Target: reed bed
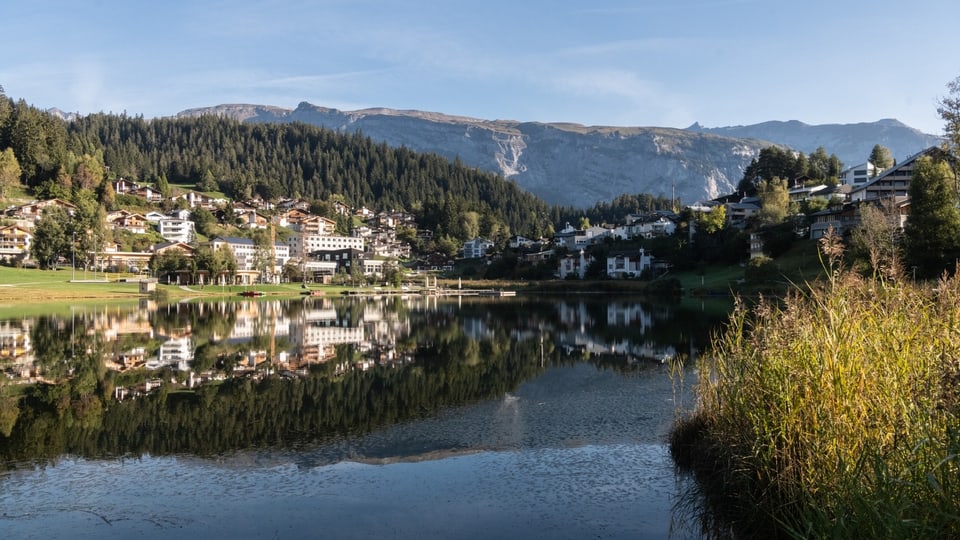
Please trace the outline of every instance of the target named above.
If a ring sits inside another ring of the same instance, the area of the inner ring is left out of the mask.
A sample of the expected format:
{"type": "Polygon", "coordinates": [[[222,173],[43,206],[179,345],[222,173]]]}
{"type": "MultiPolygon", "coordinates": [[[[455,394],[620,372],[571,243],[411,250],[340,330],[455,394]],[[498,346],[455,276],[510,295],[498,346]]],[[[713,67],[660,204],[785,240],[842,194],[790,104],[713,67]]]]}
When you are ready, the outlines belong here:
{"type": "Polygon", "coordinates": [[[695,412],[679,421],[671,435],[671,450],[679,466],[694,471],[715,520],[737,536],[814,538],[960,538],[960,278],[942,278],[935,288],[865,279],[851,273],[834,272],[823,284],[778,301],[763,300],[749,308],[738,302],[725,330],[715,337],[710,353],[699,365],[695,412]]]}

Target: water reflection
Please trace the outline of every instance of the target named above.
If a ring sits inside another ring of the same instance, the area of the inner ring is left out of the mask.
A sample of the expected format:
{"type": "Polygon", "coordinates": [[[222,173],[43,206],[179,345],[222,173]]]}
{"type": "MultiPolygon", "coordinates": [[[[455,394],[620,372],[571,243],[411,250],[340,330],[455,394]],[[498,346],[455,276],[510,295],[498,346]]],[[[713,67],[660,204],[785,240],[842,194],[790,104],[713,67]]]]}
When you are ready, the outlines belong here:
{"type": "MultiPolygon", "coordinates": [[[[203,456],[261,446],[292,447],[342,436],[361,434],[414,418],[428,418],[447,407],[502,396],[494,425],[523,421],[512,393],[521,383],[551,367],[584,362],[621,373],[639,373],[678,356],[694,356],[718,318],[675,305],[651,304],[629,299],[453,299],[413,296],[372,298],[305,298],[292,300],[195,302],[135,307],[76,307],[71,313],[0,321],[0,364],[5,376],[0,389],[0,456],[9,467],[68,454],[90,457],[194,453],[203,456]]],[[[477,445],[502,444],[490,439],[477,445]]]]}
{"type": "Polygon", "coordinates": [[[454,299],[416,297],[403,298],[309,298],[286,301],[234,301],[73,309],[73,313],[0,321],[0,465],[0,525],[5,537],[173,538],[306,537],[367,538],[513,538],[554,537],[663,538],[671,531],[672,501],[678,481],[662,440],[685,393],[668,375],[670,358],[695,356],[725,313],[677,304],[653,304],[631,299],[572,298],[454,299]]]}

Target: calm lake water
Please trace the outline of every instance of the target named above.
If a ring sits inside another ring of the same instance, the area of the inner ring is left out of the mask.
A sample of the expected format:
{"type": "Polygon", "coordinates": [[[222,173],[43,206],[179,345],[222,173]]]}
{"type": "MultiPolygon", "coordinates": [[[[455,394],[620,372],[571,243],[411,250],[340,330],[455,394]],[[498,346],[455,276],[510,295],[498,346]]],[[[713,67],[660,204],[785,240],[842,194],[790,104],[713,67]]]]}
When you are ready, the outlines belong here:
{"type": "Polygon", "coordinates": [[[0,538],[696,538],[697,525],[674,509],[687,486],[676,474],[663,441],[676,414],[690,403],[691,369],[671,376],[672,359],[696,357],[724,316],[723,310],[609,297],[529,298],[506,299],[391,297],[185,303],[157,306],[85,308],[27,319],[0,321],[0,360],[6,376],[0,399],[0,538]]]}

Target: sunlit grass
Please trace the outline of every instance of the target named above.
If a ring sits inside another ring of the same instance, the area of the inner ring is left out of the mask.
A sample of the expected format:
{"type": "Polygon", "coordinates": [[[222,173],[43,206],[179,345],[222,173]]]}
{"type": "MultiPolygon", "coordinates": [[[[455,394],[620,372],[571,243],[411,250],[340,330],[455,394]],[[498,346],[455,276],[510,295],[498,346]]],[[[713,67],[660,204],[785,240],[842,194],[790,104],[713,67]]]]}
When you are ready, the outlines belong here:
{"type": "Polygon", "coordinates": [[[837,274],[824,285],[776,304],[766,301],[751,309],[738,305],[725,331],[715,338],[710,356],[700,363],[696,411],[674,429],[671,447],[678,462],[696,469],[714,501],[723,500],[719,512],[732,512],[732,520],[755,515],[759,520],[741,522],[744,529],[797,537],[928,537],[935,538],[960,537],[960,398],[960,278],[943,279],[935,290],[910,285],[866,281],[849,274],[837,274]]]}

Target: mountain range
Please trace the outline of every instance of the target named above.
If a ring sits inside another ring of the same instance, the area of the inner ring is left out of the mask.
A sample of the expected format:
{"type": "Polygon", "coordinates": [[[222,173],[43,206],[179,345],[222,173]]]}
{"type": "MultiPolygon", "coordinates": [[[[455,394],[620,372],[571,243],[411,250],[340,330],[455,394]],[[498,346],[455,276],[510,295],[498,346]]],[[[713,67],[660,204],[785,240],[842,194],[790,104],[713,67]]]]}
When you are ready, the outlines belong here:
{"type": "Polygon", "coordinates": [[[775,144],[812,154],[820,145],[850,166],[865,162],[874,144],[886,146],[897,160],[939,143],[940,138],[920,132],[895,120],[881,120],[874,123],[809,125],[797,121],[764,123],[747,126],[708,128],[695,124],[689,128],[586,126],[577,124],[487,120],[429,112],[380,108],[344,111],[301,102],[295,110],[263,105],[231,104],[185,110],[178,117],[215,115],[245,122],[301,122],[343,132],[358,131],[376,141],[459,160],[464,164],[499,173],[551,204],[585,208],[623,194],[647,194],[679,198],[686,204],[734,192],[746,167],[762,148],[775,144]]]}

